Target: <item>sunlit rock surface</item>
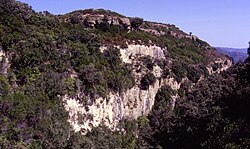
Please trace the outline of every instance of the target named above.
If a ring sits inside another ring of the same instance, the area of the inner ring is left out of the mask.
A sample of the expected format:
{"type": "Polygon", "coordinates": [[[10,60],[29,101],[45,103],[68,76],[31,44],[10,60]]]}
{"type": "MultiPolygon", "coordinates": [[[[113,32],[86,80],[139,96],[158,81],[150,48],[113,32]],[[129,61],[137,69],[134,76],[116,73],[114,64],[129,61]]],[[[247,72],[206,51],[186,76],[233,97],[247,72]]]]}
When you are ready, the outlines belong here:
{"type": "MultiPolygon", "coordinates": [[[[157,46],[150,46],[130,44],[129,43],[128,48],[123,49],[118,47],[120,49],[121,57],[122,61],[132,65],[134,69],[136,69],[136,65],[140,64],[141,70],[140,72],[133,71],[136,81],[136,85],[132,88],[124,92],[120,93],[114,93],[110,92],[106,98],[99,98],[92,100],[87,96],[83,94],[79,94],[77,98],[85,98],[86,100],[90,100],[89,104],[84,104],[79,102],[76,98],[72,97],[71,98],[66,95],[63,97],[65,109],[69,112],[69,122],[72,126],[75,131],[79,131],[83,134],[85,134],[93,128],[98,126],[102,124],[108,127],[114,131],[117,127],[117,126],[122,119],[135,119],[140,116],[147,115],[151,110],[153,106],[155,101],[155,97],[159,89],[163,86],[168,86],[174,90],[178,90],[182,84],[177,82],[174,78],[169,76],[165,79],[161,78],[162,73],[162,69],[158,65],[154,65],[153,69],[151,71],[155,76],[157,78],[154,84],[150,85],[148,89],[144,90],[140,88],[140,81],[142,77],[146,74],[147,69],[142,67],[142,63],[138,62],[138,57],[149,56],[154,59],[166,59],[164,53],[168,50],[157,46]]],[[[218,73],[227,69],[232,65],[232,61],[225,59],[218,59],[210,64],[207,68],[210,74],[214,73],[218,73]],[[218,69],[214,70],[211,66],[215,64],[221,65],[218,69]]],[[[176,100],[178,100],[178,94],[171,96],[171,102],[172,110],[175,106],[176,100]]],[[[108,50],[105,46],[100,48],[101,51],[108,50]]],[[[183,78],[181,82],[188,78],[183,78]]]]}

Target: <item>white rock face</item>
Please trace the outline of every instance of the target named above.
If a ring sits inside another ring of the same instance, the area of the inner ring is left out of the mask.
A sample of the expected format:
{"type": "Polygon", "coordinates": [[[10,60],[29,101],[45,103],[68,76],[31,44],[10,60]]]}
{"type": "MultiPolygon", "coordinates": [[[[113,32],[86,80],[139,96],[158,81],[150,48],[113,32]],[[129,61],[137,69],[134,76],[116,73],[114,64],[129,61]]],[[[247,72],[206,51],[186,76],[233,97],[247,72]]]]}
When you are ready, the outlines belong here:
{"type": "Polygon", "coordinates": [[[8,68],[10,67],[9,56],[9,55],[4,52],[1,48],[0,46],[0,73],[6,75],[7,75],[8,68]]]}
{"type": "MultiPolygon", "coordinates": [[[[101,123],[105,125],[114,130],[122,119],[135,119],[140,116],[148,114],[151,110],[154,104],[155,98],[158,91],[163,85],[167,85],[176,90],[180,88],[180,84],[179,84],[172,78],[168,78],[164,80],[158,80],[146,90],[140,89],[140,85],[139,81],[143,76],[145,72],[143,71],[139,73],[134,72],[136,79],[136,85],[132,88],[120,94],[118,93],[109,93],[108,98],[101,98],[95,99],[95,102],[91,105],[85,106],[73,98],[69,98],[68,96],[64,96],[65,108],[69,113],[69,122],[73,127],[74,131],[81,131],[82,134],[85,134],[93,128],[99,126],[101,123]]],[[[138,63],[137,58],[143,56],[149,56],[155,59],[165,59],[164,51],[167,50],[156,46],[152,46],[138,45],[131,44],[125,49],[120,48],[121,58],[124,63],[129,63],[135,65],[138,63]]],[[[154,77],[160,78],[162,74],[162,69],[156,64],[153,68],[152,73],[156,76],[154,77]]],[[[108,49],[105,47],[100,47],[101,52],[102,52],[108,49]]],[[[175,97],[173,104],[174,105],[176,99],[175,97]]]]}
{"type": "Polygon", "coordinates": [[[128,63],[132,63],[132,61],[133,57],[142,56],[149,56],[153,58],[160,59],[165,59],[164,51],[166,51],[166,49],[156,46],[150,46],[140,45],[130,44],[129,43],[128,48],[124,49],[120,49],[121,57],[123,61],[123,62],[128,63]]]}
{"type": "MultiPolygon", "coordinates": [[[[157,79],[155,83],[146,90],[140,89],[140,82],[139,82],[144,75],[146,70],[142,70],[142,71],[138,73],[135,71],[133,72],[135,76],[136,84],[134,87],[120,94],[111,92],[106,98],[99,98],[94,100],[93,104],[89,105],[84,105],[80,103],[74,98],[70,98],[66,95],[63,97],[65,109],[69,112],[69,122],[72,126],[75,131],[79,131],[83,134],[85,134],[93,128],[103,124],[113,130],[117,129],[117,126],[122,119],[135,119],[140,116],[147,115],[151,110],[153,106],[155,101],[155,97],[158,91],[161,87],[166,85],[170,87],[174,90],[179,90],[181,83],[178,83],[174,78],[170,77],[163,79],[157,79]]],[[[149,56],[155,59],[165,59],[164,52],[166,50],[156,46],[134,45],[127,45],[129,47],[125,49],[118,48],[120,49],[121,57],[124,63],[129,63],[135,66],[138,64],[138,57],[145,56],[149,56]]],[[[223,60],[219,60],[214,63],[220,63],[223,67],[219,71],[227,70],[233,63],[229,60],[223,60]]],[[[153,68],[152,73],[158,78],[160,78],[162,74],[162,69],[156,64],[153,68]]],[[[176,101],[179,97],[178,94],[172,95],[171,104],[172,110],[175,106],[176,101]]],[[[104,47],[101,47],[101,52],[108,49],[104,47]]],[[[80,98],[86,98],[83,94],[80,98]]],[[[186,81],[184,77],[182,81],[186,81]]],[[[212,74],[214,72],[208,71],[212,74]]],[[[210,70],[210,67],[207,69],[210,70]]],[[[143,66],[139,66],[140,68],[143,66]]]]}
{"type": "MultiPolygon", "coordinates": [[[[86,107],[79,103],[76,99],[67,97],[65,95],[63,99],[65,103],[65,108],[69,113],[69,122],[72,126],[75,131],[81,131],[82,134],[85,134],[93,128],[98,126],[102,123],[111,129],[114,130],[118,124],[120,120],[125,119],[135,119],[143,115],[147,115],[150,111],[154,105],[155,97],[157,93],[160,88],[164,83],[161,84],[158,79],[154,84],[150,86],[148,90],[142,90],[137,86],[136,86],[129,90],[119,95],[118,93],[110,93],[108,98],[100,98],[96,99],[92,105],[86,107]]],[[[172,85],[173,89],[177,89],[180,85],[171,78],[161,81],[170,84],[168,85],[172,85]]],[[[174,98],[172,106],[175,104],[176,96],[174,98]]]]}
{"type": "MultiPolygon", "coordinates": [[[[146,90],[139,89],[140,84],[139,82],[145,72],[141,71],[143,72],[138,73],[134,72],[136,79],[136,85],[132,88],[120,94],[118,93],[109,93],[108,98],[101,98],[95,99],[95,102],[91,105],[84,105],[80,103],[74,98],[69,98],[67,95],[63,97],[65,109],[69,112],[69,122],[72,126],[75,131],[81,131],[82,134],[85,134],[93,128],[99,126],[101,123],[114,130],[122,119],[135,119],[143,115],[147,115],[151,110],[154,104],[155,98],[158,91],[163,85],[167,85],[176,90],[180,88],[180,84],[179,84],[172,78],[162,79],[158,80],[146,90]]],[[[152,46],[138,45],[130,44],[127,49],[122,49],[118,47],[120,49],[121,57],[124,63],[129,63],[133,65],[137,63],[136,58],[143,56],[149,56],[155,59],[165,59],[164,51],[167,50],[156,46],[152,46]]],[[[156,64],[153,68],[152,73],[158,78],[160,78],[162,74],[162,69],[156,64]]],[[[174,106],[177,96],[174,96],[172,106],[174,106]]],[[[100,47],[101,52],[108,49],[105,47],[100,47]]],[[[85,98],[83,96],[79,98],[85,98]]]]}
{"type": "Polygon", "coordinates": [[[122,23],[122,24],[126,24],[127,26],[131,26],[131,22],[130,22],[129,18],[120,18],[120,19],[122,23]]]}
{"type": "Polygon", "coordinates": [[[162,69],[157,65],[153,67],[153,71],[152,72],[156,78],[157,78],[161,77],[162,73],[162,69]]]}

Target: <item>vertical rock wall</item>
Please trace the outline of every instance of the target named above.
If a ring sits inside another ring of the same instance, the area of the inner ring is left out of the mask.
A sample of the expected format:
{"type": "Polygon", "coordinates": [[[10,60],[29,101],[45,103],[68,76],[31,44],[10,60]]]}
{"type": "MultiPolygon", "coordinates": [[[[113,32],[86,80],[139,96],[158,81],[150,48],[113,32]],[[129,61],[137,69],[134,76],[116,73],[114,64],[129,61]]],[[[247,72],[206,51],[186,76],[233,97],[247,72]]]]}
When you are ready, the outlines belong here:
{"type": "MultiPolygon", "coordinates": [[[[178,90],[181,84],[176,81],[173,77],[168,77],[165,79],[161,79],[162,69],[156,64],[151,72],[158,78],[155,83],[149,86],[148,90],[142,90],[140,87],[140,80],[145,73],[143,70],[139,74],[135,74],[136,80],[136,85],[132,88],[122,93],[114,93],[110,92],[107,98],[101,98],[95,99],[93,104],[89,105],[84,105],[78,101],[74,98],[71,98],[66,95],[63,97],[65,108],[69,113],[69,121],[75,131],[79,131],[83,134],[85,134],[93,128],[103,124],[108,127],[114,130],[122,119],[135,119],[143,115],[147,115],[153,107],[155,101],[155,97],[158,91],[162,86],[166,85],[170,87],[174,90],[178,90]]],[[[159,47],[155,46],[135,45],[128,45],[128,48],[124,49],[120,49],[121,54],[121,58],[124,63],[129,63],[133,65],[138,64],[137,57],[144,56],[149,56],[154,59],[165,59],[164,53],[168,49],[163,49],[159,47]]],[[[214,63],[218,63],[222,65],[221,71],[225,70],[231,66],[231,62],[226,60],[219,60],[214,63]]],[[[172,97],[172,108],[174,108],[178,95],[172,97]]],[[[211,70],[211,67],[207,67],[210,73],[215,73],[211,70]]],[[[101,47],[101,52],[108,49],[104,47],[101,47]]],[[[86,98],[83,94],[80,98],[86,98]]]]}

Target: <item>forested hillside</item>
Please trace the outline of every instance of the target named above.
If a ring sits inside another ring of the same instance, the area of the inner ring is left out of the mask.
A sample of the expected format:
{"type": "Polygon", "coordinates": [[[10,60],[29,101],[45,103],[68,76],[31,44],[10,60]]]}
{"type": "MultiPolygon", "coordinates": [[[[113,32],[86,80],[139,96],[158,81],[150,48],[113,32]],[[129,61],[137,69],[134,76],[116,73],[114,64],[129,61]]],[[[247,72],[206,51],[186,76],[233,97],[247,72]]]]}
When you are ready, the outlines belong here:
{"type": "Polygon", "coordinates": [[[185,97],[178,101],[174,110],[170,109],[162,103],[166,102],[166,96],[167,90],[163,90],[162,92],[158,92],[156,100],[159,101],[159,104],[155,104],[154,108],[148,117],[148,122],[144,127],[140,128],[141,137],[154,148],[160,147],[165,148],[224,148],[228,149],[237,148],[249,148],[250,142],[249,127],[250,123],[249,119],[250,89],[250,68],[249,59],[247,59],[245,63],[235,65],[225,72],[211,76],[196,85],[192,91],[187,93],[185,97]]]}
{"type": "Polygon", "coordinates": [[[141,18],[130,18],[111,11],[100,9],[79,10],[63,15],[54,15],[46,11],[42,12],[35,12],[29,5],[13,0],[0,0],[0,141],[0,148],[108,148],[229,148],[249,148],[249,123],[248,108],[250,67],[249,60],[242,64],[231,66],[232,62],[229,57],[218,54],[214,48],[194,35],[187,34],[174,25],[145,21],[141,18]]]}

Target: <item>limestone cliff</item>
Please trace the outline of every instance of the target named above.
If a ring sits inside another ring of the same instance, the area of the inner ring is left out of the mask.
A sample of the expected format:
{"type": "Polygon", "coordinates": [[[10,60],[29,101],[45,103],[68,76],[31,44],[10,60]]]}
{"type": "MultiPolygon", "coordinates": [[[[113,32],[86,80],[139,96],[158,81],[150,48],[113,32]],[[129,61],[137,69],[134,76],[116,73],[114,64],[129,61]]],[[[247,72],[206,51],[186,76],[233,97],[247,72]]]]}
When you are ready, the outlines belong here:
{"type": "MultiPolygon", "coordinates": [[[[135,119],[140,116],[145,115],[149,113],[153,106],[155,101],[155,97],[159,89],[163,86],[168,86],[174,90],[178,90],[180,87],[182,82],[178,83],[173,77],[169,76],[165,79],[161,78],[162,74],[162,70],[156,63],[153,68],[152,72],[157,78],[154,84],[150,85],[148,89],[144,90],[140,88],[140,81],[143,76],[148,70],[144,67],[142,63],[138,66],[139,58],[145,56],[149,56],[154,59],[166,59],[164,54],[168,50],[165,48],[161,48],[157,46],[153,46],[137,45],[131,44],[133,45],[128,45],[128,48],[120,48],[121,58],[124,62],[132,65],[134,70],[133,72],[136,77],[136,86],[122,93],[118,93],[110,92],[107,98],[99,98],[94,100],[95,102],[89,105],[84,105],[74,98],[65,95],[63,99],[65,103],[65,108],[69,113],[69,122],[72,126],[75,131],[79,131],[83,134],[85,134],[93,128],[103,124],[108,127],[112,129],[116,129],[120,121],[124,119],[135,119]],[[142,71],[137,72],[138,67],[140,67],[142,71]]],[[[212,64],[220,64],[219,68],[211,72],[211,65],[207,68],[210,73],[214,73],[222,71],[227,69],[232,64],[230,60],[226,59],[220,59],[212,64]]],[[[178,98],[178,95],[172,95],[172,108],[174,108],[175,102],[178,98]]],[[[86,98],[83,94],[79,94],[79,98],[86,98]]],[[[101,52],[108,49],[105,47],[101,47],[101,52]]]]}
{"type": "MultiPolygon", "coordinates": [[[[226,70],[232,65],[232,61],[227,57],[217,54],[215,50],[208,44],[191,33],[187,34],[174,25],[143,21],[143,19],[126,17],[117,13],[100,9],[96,10],[91,9],[77,11],[61,16],[60,20],[67,23],[79,24],[91,31],[97,32],[102,42],[100,48],[100,52],[102,53],[112,47],[120,50],[120,58],[124,64],[130,68],[134,77],[135,85],[131,88],[125,91],[119,92],[110,91],[106,97],[98,97],[93,100],[86,94],[79,91],[75,97],[66,95],[63,97],[65,109],[69,112],[69,121],[75,131],[81,131],[84,135],[93,128],[103,124],[112,129],[116,129],[120,121],[124,119],[135,119],[140,116],[148,114],[154,105],[156,94],[161,87],[166,86],[174,90],[178,90],[184,82],[188,82],[191,86],[198,82],[208,75],[226,70]],[[142,79],[149,73],[153,74],[155,81],[146,88],[142,88],[142,79]],[[83,99],[89,104],[84,104],[76,99],[83,99]]],[[[171,100],[172,108],[174,108],[176,99],[178,100],[178,94],[173,94],[171,100]]],[[[78,74],[72,69],[69,77],[78,78],[78,74]]]]}
{"type": "MultiPolygon", "coordinates": [[[[65,104],[65,108],[69,113],[70,118],[69,121],[72,125],[75,131],[80,131],[84,134],[93,128],[98,126],[102,123],[112,129],[115,129],[121,119],[134,119],[140,116],[148,114],[152,108],[157,91],[164,85],[167,85],[176,90],[181,86],[173,78],[161,79],[157,79],[155,83],[149,86],[148,90],[142,90],[139,85],[139,82],[145,72],[145,71],[138,73],[134,72],[135,77],[136,75],[137,85],[123,93],[111,93],[105,98],[100,98],[96,99],[94,103],[88,106],[84,106],[75,99],[74,98],[70,98],[66,95],[64,98],[65,104]]],[[[167,50],[156,46],[132,45],[128,45],[128,48],[124,49],[120,48],[121,54],[121,58],[124,63],[129,63],[134,65],[137,63],[136,58],[143,56],[149,56],[156,59],[166,59],[163,52],[167,50]]],[[[156,77],[160,77],[162,72],[161,68],[156,65],[152,71],[156,77]]]]}

